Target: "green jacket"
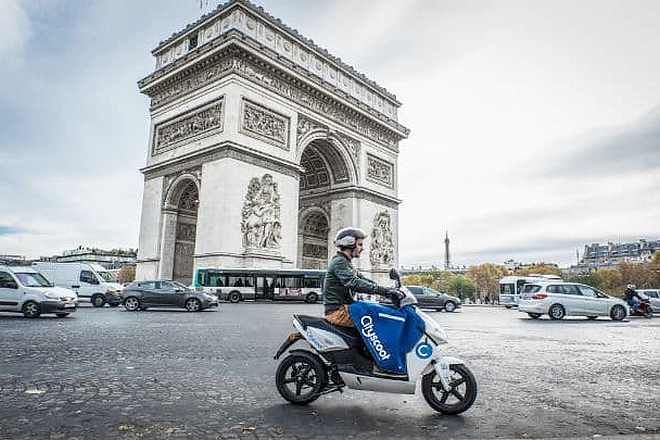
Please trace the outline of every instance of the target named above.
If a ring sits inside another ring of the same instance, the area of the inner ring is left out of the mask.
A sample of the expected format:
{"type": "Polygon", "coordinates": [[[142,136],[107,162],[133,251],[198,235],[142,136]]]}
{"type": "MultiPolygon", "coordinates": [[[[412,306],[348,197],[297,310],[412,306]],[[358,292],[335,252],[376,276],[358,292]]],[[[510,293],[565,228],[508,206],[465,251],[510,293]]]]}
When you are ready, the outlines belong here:
{"type": "Polygon", "coordinates": [[[374,281],[365,277],[356,270],[353,266],[350,259],[344,253],[338,252],[331,260],[327,271],[323,288],[323,298],[326,314],[338,309],[340,305],[346,304],[350,304],[355,301],[352,296],[352,292],[356,292],[372,294],[378,294],[382,288],[374,281]]]}

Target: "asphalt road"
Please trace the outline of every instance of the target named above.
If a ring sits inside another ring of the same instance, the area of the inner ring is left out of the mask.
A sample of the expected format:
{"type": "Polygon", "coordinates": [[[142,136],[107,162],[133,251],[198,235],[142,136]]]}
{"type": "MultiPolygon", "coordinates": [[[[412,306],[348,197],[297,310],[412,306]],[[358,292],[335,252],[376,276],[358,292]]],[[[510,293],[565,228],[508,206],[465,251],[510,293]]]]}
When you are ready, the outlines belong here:
{"type": "Polygon", "coordinates": [[[125,311],[122,307],[97,309],[84,306],[66,320],[46,316],[30,321],[20,315],[0,313],[0,438],[93,439],[153,439],[408,438],[556,438],[629,436],[660,440],[660,319],[631,318],[625,322],[572,318],[561,321],[533,320],[514,310],[485,306],[466,307],[456,313],[430,312],[447,329],[450,338],[449,353],[465,360],[477,378],[480,393],[473,407],[458,417],[436,414],[420,395],[396,395],[350,390],[325,396],[304,408],[285,403],[275,388],[274,373],[278,363],[272,357],[291,327],[291,313],[321,314],[322,305],[244,303],[222,304],[218,310],[193,313],[176,310],[125,311]]]}

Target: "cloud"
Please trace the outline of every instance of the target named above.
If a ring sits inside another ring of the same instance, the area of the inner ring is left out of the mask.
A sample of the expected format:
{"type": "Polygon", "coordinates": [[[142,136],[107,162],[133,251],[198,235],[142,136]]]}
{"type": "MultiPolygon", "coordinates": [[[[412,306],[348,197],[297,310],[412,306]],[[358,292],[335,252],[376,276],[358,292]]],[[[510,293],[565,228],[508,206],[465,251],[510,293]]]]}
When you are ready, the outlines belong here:
{"type": "Polygon", "coordinates": [[[660,169],[660,104],[654,109],[638,120],[616,129],[607,129],[596,132],[591,132],[582,139],[577,140],[569,152],[559,157],[545,169],[550,176],[559,173],[571,173],[571,178],[586,178],[606,174],[627,174],[645,172],[660,169]]]}
{"type": "Polygon", "coordinates": [[[27,13],[23,8],[21,0],[4,0],[0,2],[0,60],[3,60],[22,50],[29,40],[31,36],[31,28],[27,13]]]}

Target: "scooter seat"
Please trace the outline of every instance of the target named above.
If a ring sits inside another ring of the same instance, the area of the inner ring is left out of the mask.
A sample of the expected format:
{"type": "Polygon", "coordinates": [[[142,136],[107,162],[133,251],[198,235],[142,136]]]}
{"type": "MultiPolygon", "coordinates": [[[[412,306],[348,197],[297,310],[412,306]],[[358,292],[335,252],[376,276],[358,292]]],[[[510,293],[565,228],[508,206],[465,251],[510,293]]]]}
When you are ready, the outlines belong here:
{"type": "Polygon", "coordinates": [[[351,346],[355,346],[361,344],[362,340],[360,335],[356,328],[340,326],[332,324],[323,317],[293,314],[295,318],[302,323],[304,328],[310,326],[330,331],[339,335],[351,346]]]}

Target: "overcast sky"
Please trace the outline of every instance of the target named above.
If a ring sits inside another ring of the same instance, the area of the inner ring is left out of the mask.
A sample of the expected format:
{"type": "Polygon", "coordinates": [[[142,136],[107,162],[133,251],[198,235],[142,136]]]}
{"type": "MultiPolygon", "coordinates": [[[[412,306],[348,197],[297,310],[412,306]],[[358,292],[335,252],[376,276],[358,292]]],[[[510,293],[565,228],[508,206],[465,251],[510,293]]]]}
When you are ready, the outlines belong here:
{"type": "MultiPolygon", "coordinates": [[[[452,264],[465,265],[503,261],[573,263],[586,243],[660,238],[660,2],[655,0],[479,1],[453,0],[265,0],[252,2],[396,95],[401,103],[398,120],[412,131],[399,147],[399,256],[402,266],[443,264],[445,232],[450,235],[452,264]]],[[[103,248],[137,248],[143,183],[139,169],[146,165],[149,124],[149,99],[138,92],[136,82],[154,71],[152,48],[224,1],[195,0],[0,0],[0,254],[19,254],[31,258],[57,254],[80,245],[103,248]]]]}

